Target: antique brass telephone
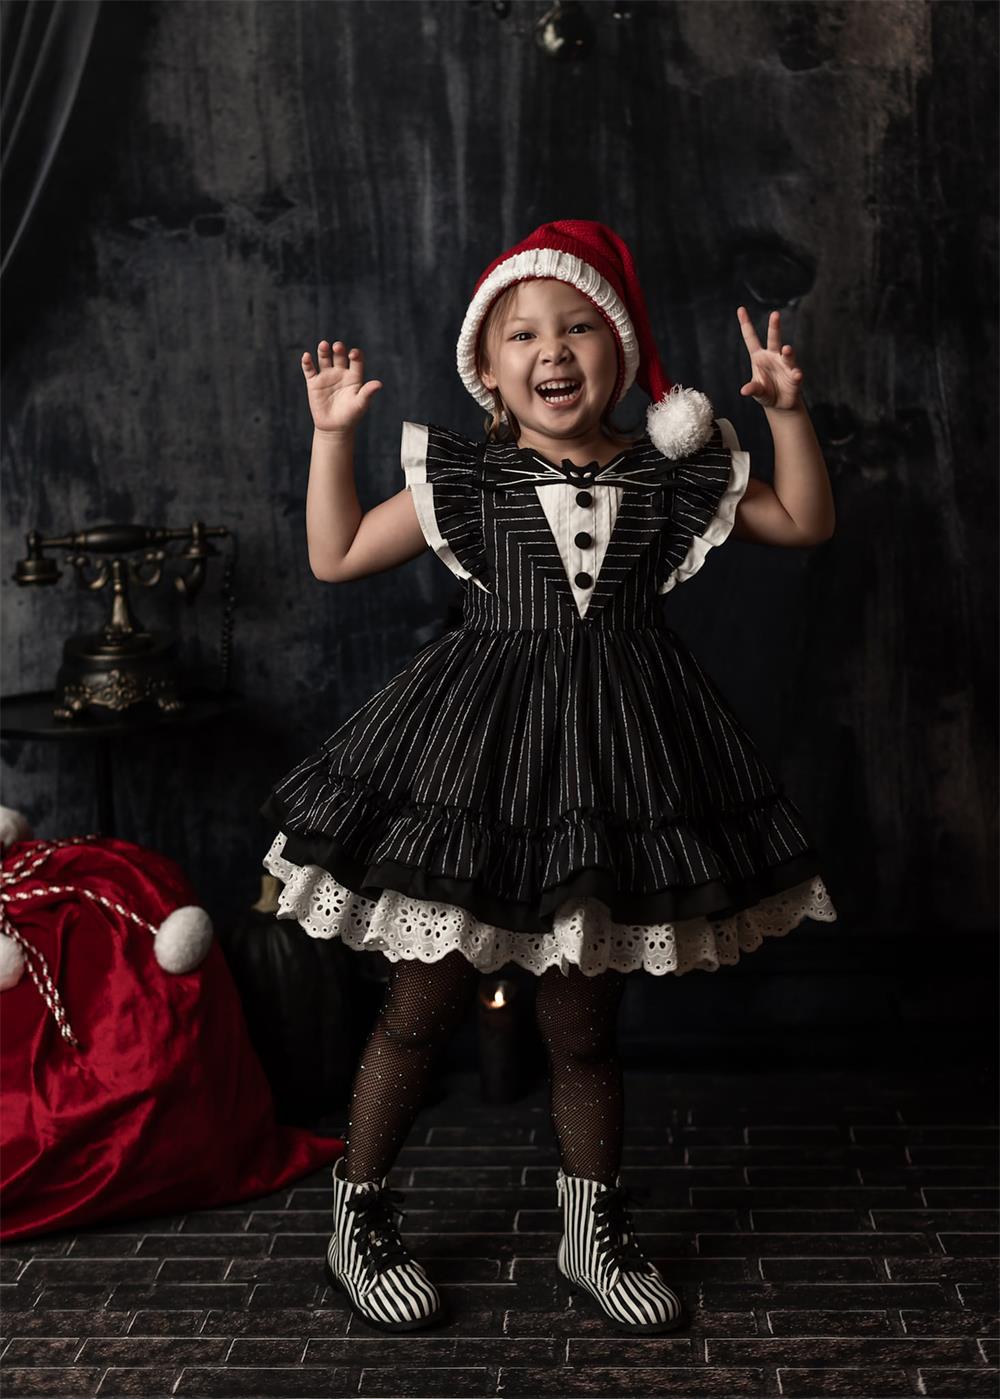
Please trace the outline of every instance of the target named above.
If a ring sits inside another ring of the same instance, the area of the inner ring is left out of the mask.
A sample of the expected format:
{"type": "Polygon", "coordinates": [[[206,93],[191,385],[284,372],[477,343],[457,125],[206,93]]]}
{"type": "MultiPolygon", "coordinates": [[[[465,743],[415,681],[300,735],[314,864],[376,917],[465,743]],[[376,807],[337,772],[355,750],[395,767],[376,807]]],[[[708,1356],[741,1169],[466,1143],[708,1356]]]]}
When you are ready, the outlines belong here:
{"type": "Polygon", "coordinates": [[[171,529],[128,524],[104,524],[76,533],[44,539],[36,529],[26,536],[27,556],[18,562],[11,578],[20,585],[52,585],[62,576],[54,560],[43,555],[45,549],[67,549],[66,561],[75,569],[78,587],[97,592],[110,583],[110,617],[98,632],[71,635],[63,645],[63,661],[56,678],[54,718],[73,719],[85,714],[112,721],[137,705],[154,705],[165,714],[184,710],[178,639],[170,630],[148,631],[137,621],[130,604],[129,583],[151,589],[161,581],[165,563],[174,560],[190,566],[172,580],[187,604],[193,604],[205,580],[208,557],[219,555],[209,537],[227,536],[231,542],[222,577],[222,624],[220,645],[221,693],[229,688],[235,595],[231,586],[239,550],[236,535],[225,527],[208,527],[196,520],[189,528],[171,529]],[[185,546],[170,555],[162,545],[177,539],[185,546]],[[125,557],[142,550],[138,560],[125,557]],[[94,561],[89,554],[107,556],[94,561]]]}

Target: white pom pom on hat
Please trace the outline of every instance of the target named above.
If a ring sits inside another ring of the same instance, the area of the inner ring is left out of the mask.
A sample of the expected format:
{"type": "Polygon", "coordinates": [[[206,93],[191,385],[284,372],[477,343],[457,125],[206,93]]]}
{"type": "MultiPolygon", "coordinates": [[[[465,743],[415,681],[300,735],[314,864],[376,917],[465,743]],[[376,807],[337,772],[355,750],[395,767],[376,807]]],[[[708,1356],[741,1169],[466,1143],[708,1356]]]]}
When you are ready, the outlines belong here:
{"type": "Polygon", "coordinates": [[[478,376],[476,361],[480,335],[491,305],[508,286],[523,280],[551,278],[572,284],[594,304],[616,337],[619,353],[619,372],[611,406],[617,404],[635,381],[651,398],[646,420],[651,442],[663,455],[674,460],[690,455],[704,445],[713,433],[714,407],[704,392],[671,384],[665,373],[657,352],[632,255],[626,243],[611,228],[593,220],[562,220],[540,225],[528,237],[493,260],[479,278],[463,322],[457,346],[457,369],[467,390],[485,409],[493,408],[493,395],[478,376]]]}

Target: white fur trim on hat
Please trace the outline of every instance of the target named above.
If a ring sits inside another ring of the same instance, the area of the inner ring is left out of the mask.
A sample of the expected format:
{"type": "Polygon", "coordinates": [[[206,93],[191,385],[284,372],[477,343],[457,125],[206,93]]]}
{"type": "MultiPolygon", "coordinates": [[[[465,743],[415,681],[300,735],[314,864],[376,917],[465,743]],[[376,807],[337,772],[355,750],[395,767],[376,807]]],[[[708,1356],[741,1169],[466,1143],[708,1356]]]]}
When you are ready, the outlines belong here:
{"type": "Polygon", "coordinates": [[[592,266],[573,254],[555,249],[542,248],[525,250],[507,259],[492,271],[474,296],[465,315],[457,346],[457,363],[459,375],[470,394],[487,410],[493,407],[492,393],[482,384],[476,371],[475,356],[477,338],[481,324],[496,297],[512,283],[527,279],[551,278],[565,282],[577,288],[605,314],[615,327],[622,349],[624,376],[618,399],[622,397],[633,384],[640,360],[640,354],[633,325],[625,306],[614,289],[592,266]]]}
{"type": "Polygon", "coordinates": [[[705,394],[695,389],[674,384],[668,393],[647,409],[646,421],[648,433],[653,444],[664,456],[675,460],[692,454],[708,441],[712,433],[714,414],[712,404],[705,394]]]}
{"type": "Polygon", "coordinates": [[[194,970],[207,956],[213,937],[213,925],[206,910],[198,906],[183,906],[174,910],[162,923],[156,933],[154,941],[154,952],[157,961],[166,971],[179,974],[194,970]]]}
{"type": "Polygon", "coordinates": [[[33,832],[25,816],[20,812],[4,806],[0,806],[0,847],[5,848],[14,841],[33,838],[33,832]]]}

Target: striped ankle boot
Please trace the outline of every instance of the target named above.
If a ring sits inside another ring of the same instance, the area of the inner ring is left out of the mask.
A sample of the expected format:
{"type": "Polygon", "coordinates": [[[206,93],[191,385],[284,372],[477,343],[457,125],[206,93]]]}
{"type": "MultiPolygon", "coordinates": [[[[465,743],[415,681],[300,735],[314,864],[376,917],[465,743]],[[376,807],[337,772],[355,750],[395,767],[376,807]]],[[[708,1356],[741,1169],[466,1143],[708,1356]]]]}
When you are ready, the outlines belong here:
{"type": "Polygon", "coordinates": [[[344,1157],[338,1159],[333,1168],[333,1233],[329,1241],[325,1269],[330,1286],[345,1291],[353,1311],[370,1326],[391,1332],[415,1330],[444,1320],[446,1313],[440,1296],[420,1264],[411,1257],[400,1240],[394,1216],[405,1217],[399,1206],[405,1197],[399,1192],[387,1189],[387,1178],[356,1183],[344,1179],[344,1157]]]}
{"type": "Polygon", "coordinates": [[[666,1283],[653,1263],[646,1259],[636,1241],[628,1207],[631,1196],[617,1177],[614,1188],[593,1179],[565,1174],[560,1167],[557,1173],[557,1192],[562,1207],[564,1232],[557,1253],[557,1269],[573,1289],[590,1294],[619,1331],[629,1334],[656,1334],[676,1330],[688,1324],[682,1299],[666,1283]]]}

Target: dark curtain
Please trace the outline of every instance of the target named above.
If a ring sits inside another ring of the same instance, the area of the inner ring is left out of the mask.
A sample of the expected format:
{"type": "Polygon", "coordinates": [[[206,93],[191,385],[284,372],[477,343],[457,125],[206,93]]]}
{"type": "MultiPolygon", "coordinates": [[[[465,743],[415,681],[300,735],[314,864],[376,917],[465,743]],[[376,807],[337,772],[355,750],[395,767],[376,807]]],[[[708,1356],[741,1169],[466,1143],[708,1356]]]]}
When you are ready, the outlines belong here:
{"type": "Polygon", "coordinates": [[[0,278],[4,278],[31,219],[73,107],[90,49],[101,0],[4,0],[0,7],[0,81],[3,85],[0,112],[0,278]]]}

